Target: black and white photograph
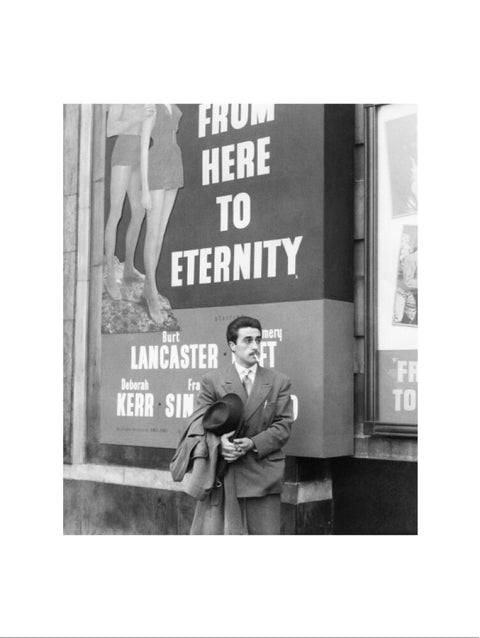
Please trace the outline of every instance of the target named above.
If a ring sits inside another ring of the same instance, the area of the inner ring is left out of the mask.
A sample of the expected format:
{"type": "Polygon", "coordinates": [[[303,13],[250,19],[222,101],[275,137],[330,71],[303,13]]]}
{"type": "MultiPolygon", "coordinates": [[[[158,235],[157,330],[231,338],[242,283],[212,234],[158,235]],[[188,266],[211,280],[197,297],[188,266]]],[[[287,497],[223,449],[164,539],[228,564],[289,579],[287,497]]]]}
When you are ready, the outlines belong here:
{"type": "Polygon", "coordinates": [[[468,0],[429,6],[406,0],[400,7],[387,2],[247,0],[234,4],[220,0],[56,3],[27,1],[4,9],[3,193],[4,325],[1,442],[2,512],[0,637],[15,638],[479,638],[477,456],[479,429],[476,424],[478,295],[472,292],[476,278],[478,138],[475,60],[479,57],[476,14],[468,0]],[[455,321],[439,321],[439,301],[455,291],[455,321]],[[419,314],[418,278],[423,280],[419,314]]]}
{"type": "Polygon", "coordinates": [[[392,199],[392,213],[393,217],[418,213],[418,163],[417,140],[417,116],[415,112],[389,121],[386,125],[388,141],[389,169],[390,175],[392,199]]]}
{"type": "MultiPolygon", "coordinates": [[[[377,320],[368,325],[363,314],[369,290],[385,275],[369,262],[377,248],[369,239],[370,226],[379,225],[379,209],[365,197],[367,183],[380,190],[379,175],[369,172],[365,158],[378,155],[377,129],[400,120],[389,105],[337,104],[64,104],[66,199],[76,192],[92,203],[88,209],[65,208],[67,226],[91,229],[82,248],[79,239],[66,247],[66,256],[78,265],[66,273],[68,289],[75,290],[75,277],[89,284],[67,302],[65,318],[64,533],[70,535],[417,535],[417,403],[416,349],[395,343],[397,382],[390,387],[376,381],[387,363],[368,356],[369,343],[378,343],[377,320]],[[76,322],[84,321],[82,352],[87,353],[79,377],[70,362],[77,357],[76,322]],[[367,391],[376,388],[375,403],[393,406],[387,428],[379,408],[366,405],[367,391]],[[73,409],[78,386],[84,387],[80,414],[73,409]],[[358,258],[362,253],[370,270],[358,258]]],[[[415,226],[403,226],[400,256],[390,255],[402,273],[395,279],[395,323],[417,325],[416,295],[409,272],[415,226]]],[[[388,146],[388,166],[396,158],[388,146]]],[[[404,147],[396,134],[398,153],[404,147]]],[[[374,317],[375,304],[367,309],[374,317]]]]}
{"type": "Polygon", "coordinates": [[[395,296],[394,323],[402,325],[418,325],[418,285],[417,281],[418,273],[418,245],[417,226],[403,226],[402,230],[398,261],[397,287],[395,296]]]}

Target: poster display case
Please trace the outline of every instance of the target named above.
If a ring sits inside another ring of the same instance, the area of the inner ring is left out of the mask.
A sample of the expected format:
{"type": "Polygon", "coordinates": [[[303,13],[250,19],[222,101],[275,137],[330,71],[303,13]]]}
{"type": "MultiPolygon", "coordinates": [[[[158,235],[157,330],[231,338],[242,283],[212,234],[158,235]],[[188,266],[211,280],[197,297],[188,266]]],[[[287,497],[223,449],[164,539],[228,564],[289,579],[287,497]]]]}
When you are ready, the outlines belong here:
{"type": "Polygon", "coordinates": [[[417,435],[418,380],[418,217],[417,194],[417,111],[415,105],[383,105],[367,107],[366,111],[368,136],[367,155],[367,311],[367,421],[373,434],[409,436],[417,435]]]}

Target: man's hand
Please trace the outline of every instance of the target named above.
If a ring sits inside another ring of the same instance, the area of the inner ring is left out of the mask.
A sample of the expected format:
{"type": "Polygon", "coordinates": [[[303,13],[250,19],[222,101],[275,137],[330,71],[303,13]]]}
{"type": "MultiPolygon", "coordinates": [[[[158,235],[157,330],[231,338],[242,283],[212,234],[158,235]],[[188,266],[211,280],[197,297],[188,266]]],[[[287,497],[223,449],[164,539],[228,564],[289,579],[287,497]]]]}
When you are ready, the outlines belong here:
{"type": "Polygon", "coordinates": [[[234,439],[233,443],[234,443],[237,448],[241,451],[241,455],[245,455],[246,453],[254,448],[254,443],[251,438],[243,437],[245,438],[234,439]]]}
{"type": "Polygon", "coordinates": [[[221,436],[221,453],[224,459],[229,463],[234,461],[244,454],[241,449],[232,442],[227,439],[234,434],[234,430],[221,436]]]}

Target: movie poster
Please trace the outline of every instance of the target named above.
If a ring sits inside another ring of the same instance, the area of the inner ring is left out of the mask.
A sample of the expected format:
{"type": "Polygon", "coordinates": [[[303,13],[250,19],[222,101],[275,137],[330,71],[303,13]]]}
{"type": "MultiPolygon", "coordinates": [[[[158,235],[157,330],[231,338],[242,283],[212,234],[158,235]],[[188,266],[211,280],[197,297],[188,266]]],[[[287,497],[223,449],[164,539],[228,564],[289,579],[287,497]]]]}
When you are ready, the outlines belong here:
{"type": "MultiPolygon", "coordinates": [[[[321,105],[228,104],[112,105],[107,116],[105,219],[105,251],[102,310],[101,396],[100,443],[176,448],[186,418],[192,413],[202,376],[233,360],[225,338],[227,324],[241,314],[262,318],[261,365],[282,370],[297,382],[292,396],[297,423],[315,423],[324,411],[321,394],[324,343],[317,336],[325,318],[323,279],[323,195],[324,111],[321,105]]],[[[346,319],[338,318],[338,326],[348,334],[351,329],[346,319]]]]}

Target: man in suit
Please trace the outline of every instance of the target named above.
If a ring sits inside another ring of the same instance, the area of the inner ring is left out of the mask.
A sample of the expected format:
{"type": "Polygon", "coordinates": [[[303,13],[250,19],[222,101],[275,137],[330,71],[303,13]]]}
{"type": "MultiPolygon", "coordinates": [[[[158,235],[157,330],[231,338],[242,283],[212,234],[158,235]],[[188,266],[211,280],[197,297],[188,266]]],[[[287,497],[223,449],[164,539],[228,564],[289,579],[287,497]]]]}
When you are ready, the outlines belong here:
{"type": "Polygon", "coordinates": [[[230,441],[233,431],[222,436],[220,452],[228,464],[226,481],[234,485],[247,534],[280,534],[280,495],[283,486],[285,463],[285,455],[282,449],[289,439],[293,418],[292,402],[290,396],[290,382],[287,376],[274,370],[261,367],[258,362],[262,329],[259,320],[243,316],[232,321],[227,328],[227,342],[234,355],[235,362],[225,370],[211,372],[203,377],[196,408],[213,404],[227,394],[234,393],[241,397],[244,405],[245,436],[230,441]]]}

